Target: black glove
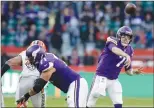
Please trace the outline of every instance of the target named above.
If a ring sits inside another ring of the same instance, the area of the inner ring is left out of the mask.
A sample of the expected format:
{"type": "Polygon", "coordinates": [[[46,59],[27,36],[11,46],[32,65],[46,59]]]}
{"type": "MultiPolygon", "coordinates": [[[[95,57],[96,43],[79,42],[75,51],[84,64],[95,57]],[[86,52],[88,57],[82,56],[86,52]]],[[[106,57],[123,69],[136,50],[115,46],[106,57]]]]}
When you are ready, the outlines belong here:
{"type": "Polygon", "coordinates": [[[20,99],[16,101],[17,103],[17,104],[26,102],[29,98],[30,97],[29,93],[26,93],[25,95],[20,98],[20,99]]]}

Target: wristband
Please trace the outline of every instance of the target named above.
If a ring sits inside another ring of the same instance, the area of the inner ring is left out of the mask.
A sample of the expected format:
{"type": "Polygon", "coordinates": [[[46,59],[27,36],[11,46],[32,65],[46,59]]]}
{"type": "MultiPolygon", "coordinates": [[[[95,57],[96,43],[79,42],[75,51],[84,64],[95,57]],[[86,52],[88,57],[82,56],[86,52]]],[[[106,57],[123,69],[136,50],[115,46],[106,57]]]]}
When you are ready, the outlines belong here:
{"type": "Polygon", "coordinates": [[[24,96],[25,98],[29,98],[30,96],[29,92],[28,94],[27,92],[24,96]]]}

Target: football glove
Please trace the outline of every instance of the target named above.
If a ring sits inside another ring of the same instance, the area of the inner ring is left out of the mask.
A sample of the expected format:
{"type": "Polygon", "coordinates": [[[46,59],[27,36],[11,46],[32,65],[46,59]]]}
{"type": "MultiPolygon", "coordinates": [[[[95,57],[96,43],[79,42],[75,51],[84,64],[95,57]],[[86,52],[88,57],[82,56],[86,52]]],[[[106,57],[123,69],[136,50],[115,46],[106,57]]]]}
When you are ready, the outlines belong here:
{"type": "Polygon", "coordinates": [[[25,95],[20,98],[20,99],[16,101],[18,103],[16,104],[24,103],[28,100],[30,96],[29,93],[26,93],[25,95]]]}

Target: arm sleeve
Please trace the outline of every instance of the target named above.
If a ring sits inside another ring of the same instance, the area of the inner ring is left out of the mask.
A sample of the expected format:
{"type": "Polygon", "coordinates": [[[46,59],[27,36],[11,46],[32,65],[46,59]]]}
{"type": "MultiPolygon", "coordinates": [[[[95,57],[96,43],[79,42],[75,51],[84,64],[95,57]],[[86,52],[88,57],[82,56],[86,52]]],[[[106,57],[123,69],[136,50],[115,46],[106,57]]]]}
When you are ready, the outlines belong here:
{"type": "Polygon", "coordinates": [[[109,50],[112,51],[112,48],[117,46],[113,43],[109,42],[107,47],[108,47],[109,50]]]}
{"type": "Polygon", "coordinates": [[[113,37],[108,37],[107,40],[106,45],[111,52],[112,50],[112,48],[117,46],[117,40],[113,37]]]}
{"type": "MultiPolygon", "coordinates": [[[[130,51],[129,55],[131,58],[131,62],[132,60],[132,56],[133,58],[134,51],[132,47],[130,47],[130,51]]],[[[125,66],[125,69],[126,71],[131,69],[132,67],[132,63],[127,69],[125,66]]]]}
{"type": "Polygon", "coordinates": [[[37,79],[36,79],[33,89],[36,93],[38,93],[43,89],[47,82],[48,81],[43,80],[45,79],[39,78],[37,79]]]}
{"type": "Polygon", "coordinates": [[[2,66],[1,73],[1,78],[3,76],[6,71],[10,69],[10,66],[6,63],[2,66]]]}
{"type": "Polygon", "coordinates": [[[52,66],[54,66],[53,62],[50,62],[45,59],[42,59],[39,66],[39,71],[42,72],[40,73],[45,72],[55,67],[52,66]]]}

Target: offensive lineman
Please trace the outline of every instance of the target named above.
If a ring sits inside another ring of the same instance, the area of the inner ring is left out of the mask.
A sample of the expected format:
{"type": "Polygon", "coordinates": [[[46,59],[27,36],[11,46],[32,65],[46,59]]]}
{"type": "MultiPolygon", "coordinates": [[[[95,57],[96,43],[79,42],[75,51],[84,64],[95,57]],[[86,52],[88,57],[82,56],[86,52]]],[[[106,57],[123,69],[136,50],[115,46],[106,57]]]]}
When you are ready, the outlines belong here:
{"type": "MultiPolygon", "coordinates": [[[[1,72],[2,76],[10,67],[17,66],[22,66],[22,71],[19,79],[19,83],[17,87],[16,93],[16,97],[15,95],[16,100],[20,99],[25,93],[27,93],[30,88],[32,88],[34,84],[36,79],[39,78],[40,74],[36,68],[28,63],[29,62],[26,57],[26,51],[22,51],[19,55],[15,57],[8,60],[2,68],[2,74],[1,72]]],[[[31,100],[34,107],[45,107],[45,95],[43,89],[41,92],[36,95],[31,97],[31,100]]],[[[34,45],[38,45],[41,46],[46,52],[46,47],[44,43],[43,42],[39,40],[37,40],[33,41],[30,45],[30,46],[34,45]]],[[[18,104],[17,107],[21,107],[19,106],[22,105],[22,104],[18,104]]],[[[27,104],[23,103],[23,106],[27,106],[25,105],[27,104]]]]}
{"type": "Polygon", "coordinates": [[[39,71],[41,74],[40,78],[38,79],[33,88],[30,89],[28,93],[27,93],[20,99],[16,102],[21,103],[27,101],[29,97],[34,95],[41,91],[41,90],[46,84],[49,81],[55,86],[65,93],[67,93],[67,101],[68,107],[78,107],[76,108],[82,107],[86,107],[86,103],[88,91],[88,88],[87,81],[83,78],[77,73],[67,66],[65,62],[55,56],[54,54],[50,53],[45,53],[45,52],[41,47],[37,45],[34,45],[27,49],[26,54],[31,64],[35,66],[39,71]]]}
{"type": "Polygon", "coordinates": [[[96,102],[100,95],[105,96],[106,96],[106,89],[108,92],[109,96],[113,103],[115,108],[122,108],[123,101],[122,98],[122,88],[120,82],[118,81],[118,77],[121,70],[124,65],[125,67],[125,72],[129,75],[138,74],[142,73],[142,72],[141,68],[133,70],[131,66],[131,59],[133,55],[133,49],[130,45],[130,41],[131,42],[133,38],[133,34],[131,29],[127,26],[122,26],[117,32],[116,38],[112,37],[108,37],[107,40],[106,45],[102,53],[99,58],[95,76],[93,82],[91,86],[91,90],[90,90],[87,102],[87,107],[94,107],[96,102]]]}

